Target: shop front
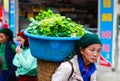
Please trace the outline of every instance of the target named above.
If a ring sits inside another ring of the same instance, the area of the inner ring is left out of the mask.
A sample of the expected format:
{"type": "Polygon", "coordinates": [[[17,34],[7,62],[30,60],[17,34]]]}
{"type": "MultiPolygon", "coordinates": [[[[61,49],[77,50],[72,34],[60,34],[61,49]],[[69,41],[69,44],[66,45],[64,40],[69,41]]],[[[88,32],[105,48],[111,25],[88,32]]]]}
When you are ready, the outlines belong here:
{"type": "Polygon", "coordinates": [[[18,3],[19,7],[18,5],[19,12],[18,14],[18,18],[19,26],[18,24],[19,31],[28,27],[29,23],[30,23],[29,20],[30,17],[35,17],[38,13],[40,9],[45,10],[51,9],[54,11],[52,12],[58,13],[64,16],[69,17],[76,22],[84,25],[87,30],[97,33],[98,30],[97,29],[98,27],[97,26],[98,18],[97,20],[98,16],[97,18],[98,10],[98,1],[96,0],[51,0],[53,1],[49,0],[34,0],[36,1],[32,0],[19,0],[18,3]]]}

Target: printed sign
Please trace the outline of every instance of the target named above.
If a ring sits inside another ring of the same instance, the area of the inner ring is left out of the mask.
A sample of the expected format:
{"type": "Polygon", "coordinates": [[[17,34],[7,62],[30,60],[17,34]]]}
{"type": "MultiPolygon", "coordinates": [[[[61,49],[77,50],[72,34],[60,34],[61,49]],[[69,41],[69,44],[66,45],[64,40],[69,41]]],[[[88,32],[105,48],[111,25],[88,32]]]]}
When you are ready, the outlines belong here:
{"type": "Polygon", "coordinates": [[[15,0],[10,0],[10,6],[9,11],[10,9],[9,16],[9,24],[10,28],[13,32],[15,35],[15,0]]]}
{"type": "Polygon", "coordinates": [[[114,0],[100,0],[100,4],[99,2],[100,6],[100,13],[99,11],[100,15],[100,21],[99,19],[100,27],[100,38],[102,42],[102,53],[101,51],[102,56],[100,60],[100,64],[106,66],[108,66],[109,63],[112,64],[112,43],[113,39],[112,41],[113,37],[113,17],[114,13],[113,15],[114,9],[114,7],[113,3],[114,5],[114,0]],[[104,57],[104,61],[103,59],[104,57]]]}

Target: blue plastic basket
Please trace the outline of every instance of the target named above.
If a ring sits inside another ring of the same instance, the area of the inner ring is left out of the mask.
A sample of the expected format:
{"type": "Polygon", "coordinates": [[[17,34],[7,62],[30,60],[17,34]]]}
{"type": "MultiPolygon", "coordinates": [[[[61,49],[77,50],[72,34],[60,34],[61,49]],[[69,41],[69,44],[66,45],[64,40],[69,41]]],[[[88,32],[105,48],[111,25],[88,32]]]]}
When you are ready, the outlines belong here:
{"type": "Polygon", "coordinates": [[[67,56],[72,53],[74,52],[75,46],[75,41],[80,39],[80,37],[51,37],[41,36],[30,34],[26,31],[28,30],[25,30],[24,32],[29,38],[30,49],[33,56],[39,59],[45,60],[48,61],[59,62],[63,61],[66,57],[67,56]]]}

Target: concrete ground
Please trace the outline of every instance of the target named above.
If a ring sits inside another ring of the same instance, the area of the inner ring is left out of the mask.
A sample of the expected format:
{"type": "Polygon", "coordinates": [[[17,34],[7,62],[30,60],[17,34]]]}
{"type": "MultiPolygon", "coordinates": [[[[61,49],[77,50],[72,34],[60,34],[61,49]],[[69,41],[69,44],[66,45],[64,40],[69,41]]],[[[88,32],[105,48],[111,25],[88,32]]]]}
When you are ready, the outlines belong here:
{"type": "Polygon", "coordinates": [[[109,67],[107,67],[99,65],[98,68],[97,77],[97,81],[120,81],[120,71],[111,71],[113,70],[109,67]]]}

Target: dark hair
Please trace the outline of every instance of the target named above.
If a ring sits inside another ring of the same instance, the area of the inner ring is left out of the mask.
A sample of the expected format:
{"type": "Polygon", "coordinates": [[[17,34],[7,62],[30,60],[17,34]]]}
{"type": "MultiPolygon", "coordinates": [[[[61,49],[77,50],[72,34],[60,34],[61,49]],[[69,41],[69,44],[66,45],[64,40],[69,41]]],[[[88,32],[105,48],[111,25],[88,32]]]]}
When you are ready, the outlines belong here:
{"type": "Polygon", "coordinates": [[[7,38],[8,36],[8,41],[13,41],[13,31],[9,29],[0,29],[0,33],[2,33],[6,35],[7,38]]]}

